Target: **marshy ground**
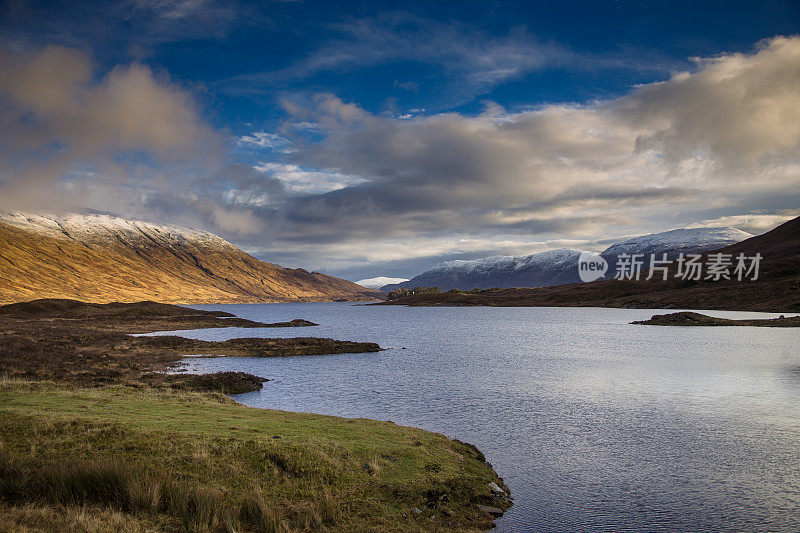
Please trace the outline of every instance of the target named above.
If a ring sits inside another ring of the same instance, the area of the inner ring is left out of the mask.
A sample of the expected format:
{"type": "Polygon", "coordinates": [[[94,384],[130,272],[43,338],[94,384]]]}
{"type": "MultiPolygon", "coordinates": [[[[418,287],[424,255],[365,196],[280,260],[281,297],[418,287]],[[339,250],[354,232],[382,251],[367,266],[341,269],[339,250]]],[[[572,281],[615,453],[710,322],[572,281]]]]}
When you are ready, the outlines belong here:
{"type": "Polygon", "coordinates": [[[10,378],[32,380],[52,380],[90,386],[115,383],[180,386],[205,385],[203,389],[231,393],[230,389],[213,387],[214,382],[207,380],[201,382],[191,377],[164,377],[153,372],[170,369],[187,354],[264,357],[374,352],[382,349],[377,344],[334,340],[327,338],[241,338],[218,342],[189,339],[177,336],[133,336],[129,335],[162,331],[204,328],[239,327],[247,328],[311,326],[315,324],[304,320],[269,324],[242,319],[221,311],[203,311],[171,305],[148,302],[128,304],[92,304],[68,300],[38,300],[30,302],[0,306],[0,374],[10,378]]]}

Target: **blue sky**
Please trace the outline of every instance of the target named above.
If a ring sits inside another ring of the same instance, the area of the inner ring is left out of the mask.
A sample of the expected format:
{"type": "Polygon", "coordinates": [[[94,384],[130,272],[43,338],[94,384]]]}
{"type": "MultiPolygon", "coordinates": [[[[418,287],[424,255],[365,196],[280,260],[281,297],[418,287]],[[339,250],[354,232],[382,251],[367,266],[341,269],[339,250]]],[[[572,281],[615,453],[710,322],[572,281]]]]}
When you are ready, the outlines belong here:
{"type": "Polygon", "coordinates": [[[121,2],[5,2],[0,20],[0,71],[7,80],[0,94],[0,111],[12,127],[0,139],[0,188],[5,188],[6,209],[95,209],[162,222],[183,223],[215,231],[262,258],[290,266],[318,269],[354,279],[383,275],[409,277],[442,260],[534,252],[561,246],[596,248],[616,237],[683,226],[729,224],[757,232],[798,213],[798,139],[785,110],[795,96],[800,2],[351,2],[219,2],[196,0],[133,0],[121,2]],[[41,87],[65,88],[58,98],[41,87]]]}
{"type": "Polygon", "coordinates": [[[304,1],[245,3],[155,0],[138,2],[86,3],[7,2],[3,27],[7,45],[32,47],[60,43],[88,51],[107,69],[136,59],[202,92],[210,121],[241,135],[255,127],[270,128],[283,117],[279,98],[326,91],[375,113],[425,109],[430,113],[446,111],[479,112],[486,98],[514,110],[554,102],[585,102],[624,94],[632,85],[662,80],[671,72],[689,67],[689,57],[750,50],[760,39],[797,33],[800,22],[800,2],[574,1],[544,2],[314,2],[304,1]],[[493,50],[498,54],[480,66],[470,54],[493,50]],[[424,50],[438,38],[454,50],[424,50]],[[481,81],[467,81],[476,68],[483,68],[481,81]]]}

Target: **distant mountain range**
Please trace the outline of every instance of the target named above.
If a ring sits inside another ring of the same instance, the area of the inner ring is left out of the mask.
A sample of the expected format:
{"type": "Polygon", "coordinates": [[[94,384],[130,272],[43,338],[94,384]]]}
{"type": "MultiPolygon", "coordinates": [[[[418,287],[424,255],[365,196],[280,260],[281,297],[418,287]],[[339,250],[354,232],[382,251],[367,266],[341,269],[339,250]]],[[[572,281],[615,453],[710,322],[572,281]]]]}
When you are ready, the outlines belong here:
{"type": "Polygon", "coordinates": [[[667,281],[657,278],[650,280],[601,280],[589,283],[578,283],[536,288],[513,288],[477,293],[443,293],[414,295],[387,302],[392,304],[418,306],[561,306],[617,307],[654,309],[735,310],[787,312],[800,312],[800,216],[783,224],[768,232],[722,248],[706,252],[700,262],[707,263],[709,253],[722,253],[734,258],[741,254],[750,257],[761,254],[758,280],[747,279],[740,281],[733,275],[730,280],[713,281],[704,277],[697,281],[678,277],[675,264],[671,265],[667,281]]]}
{"type": "MultiPolygon", "coordinates": [[[[380,290],[389,291],[402,287],[411,288],[418,286],[437,286],[442,290],[483,288],[541,287],[579,282],[577,264],[581,251],[570,249],[558,249],[526,256],[496,256],[473,260],[457,260],[440,263],[430,270],[422,273],[405,282],[383,286],[380,290]]],[[[728,227],[679,229],[632,238],[612,245],[600,253],[609,263],[608,277],[612,277],[616,270],[617,259],[620,254],[642,254],[649,258],[650,254],[657,254],[660,259],[665,252],[670,261],[682,253],[698,253],[736,243],[751,237],[749,233],[728,227]]]]}
{"type": "Polygon", "coordinates": [[[0,213],[0,304],[41,298],[68,298],[94,302],[154,300],[169,303],[213,303],[363,300],[379,298],[381,293],[342,279],[301,269],[290,269],[258,260],[220,237],[211,233],[178,226],[164,226],[99,214],[54,216],[19,213],[0,213]]]}

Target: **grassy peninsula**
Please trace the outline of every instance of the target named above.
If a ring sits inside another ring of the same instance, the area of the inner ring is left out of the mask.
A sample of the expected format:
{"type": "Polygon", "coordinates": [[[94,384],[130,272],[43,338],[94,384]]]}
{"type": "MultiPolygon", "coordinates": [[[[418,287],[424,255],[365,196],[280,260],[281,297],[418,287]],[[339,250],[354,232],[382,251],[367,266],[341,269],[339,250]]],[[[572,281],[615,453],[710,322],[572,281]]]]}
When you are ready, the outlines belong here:
{"type": "MultiPolygon", "coordinates": [[[[379,345],[322,339],[239,339],[217,343],[201,343],[180,337],[132,337],[126,333],[198,327],[268,327],[228,315],[148,302],[136,304],[90,304],[61,300],[44,300],[0,307],[0,390],[0,531],[142,532],[147,531],[480,531],[491,527],[493,518],[512,504],[499,477],[476,448],[441,435],[385,422],[247,408],[215,391],[231,392],[260,387],[265,377],[233,372],[198,376],[159,373],[186,354],[203,353],[269,356],[376,351],[379,345]]],[[[308,324],[292,321],[294,327],[308,324]]]]}

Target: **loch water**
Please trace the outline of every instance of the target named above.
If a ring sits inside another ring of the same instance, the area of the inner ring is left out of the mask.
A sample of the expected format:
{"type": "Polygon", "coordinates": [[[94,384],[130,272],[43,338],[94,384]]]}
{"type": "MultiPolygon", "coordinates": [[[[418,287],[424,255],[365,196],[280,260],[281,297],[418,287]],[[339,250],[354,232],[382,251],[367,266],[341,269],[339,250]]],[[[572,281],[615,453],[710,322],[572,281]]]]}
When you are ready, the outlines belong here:
{"type": "MultiPolygon", "coordinates": [[[[273,358],[228,358],[186,359],[190,371],[240,370],[272,379],[260,391],[236,396],[237,401],[256,407],[385,420],[442,433],[477,445],[511,488],[515,504],[498,523],[498,531],[800,531],[800,330],[789,328],[717,327],[696,328],[633,325],[629,322],[667,311],[587,308],[413,308],[342,303],[308,303],[198,306],[203,309],[219,309],[266,323],[302,318],[321,324],[306,328],[247,329],[229,328],[179,332],[185,336],[209,340],[256,336],[273,337],[316,336],[375,342],[388,349],[379,353],[273,358]]],[[[731,318],[768,317],[776,315],[715,311],[708,314],[731,318]]]]}

